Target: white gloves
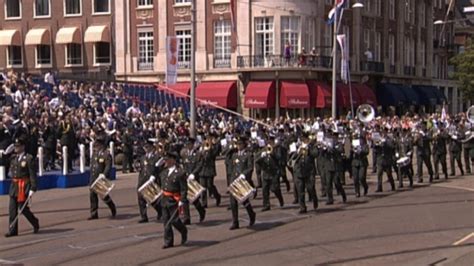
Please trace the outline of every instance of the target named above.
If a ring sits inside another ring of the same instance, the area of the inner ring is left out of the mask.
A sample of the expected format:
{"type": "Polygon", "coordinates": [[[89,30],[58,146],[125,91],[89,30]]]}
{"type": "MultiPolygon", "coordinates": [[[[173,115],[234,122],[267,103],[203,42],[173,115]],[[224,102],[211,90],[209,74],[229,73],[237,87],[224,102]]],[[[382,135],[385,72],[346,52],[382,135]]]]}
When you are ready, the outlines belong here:
{"type": "Polygon", "coordinates": [[[184,204],[184,202],[180,201],[178,203],[179,208],[180,206],[181,208],[184,204]]]}
{"type": "Polygon", "coordinates": [[[195,175],[194,174],[190,174],[187,179],[189,181],[190,180],[194,180],[195,179],[195,175]]]}
{"type": "Polygon", "coordinates": [[[246,179],[245,175],[242,174],[237,178],[242,179],[246,179]]]}
{"type": "Polygon", "coordinates": [[[29,195],[27,196],[31,197],[32,197],[32,196],[35,192],[31,190],[29,191],[29,195]]]}
{"type": "Polygon", "coordinates": [[[105,175],[103,174],[99,174],[98,178],[105,178],[105,175]]]}
{"type": "Polygon", "coordinates": [[[152,182],[154,182],[156,180],[155,176],[151,175],[153,176],[150,176],[149,180],[152,182]]]}
{"type": "Polygon", "coordinates": [[[263,158],[267,156],[267,152],[262,152],[261,155],[262,159],[263,158]]]}

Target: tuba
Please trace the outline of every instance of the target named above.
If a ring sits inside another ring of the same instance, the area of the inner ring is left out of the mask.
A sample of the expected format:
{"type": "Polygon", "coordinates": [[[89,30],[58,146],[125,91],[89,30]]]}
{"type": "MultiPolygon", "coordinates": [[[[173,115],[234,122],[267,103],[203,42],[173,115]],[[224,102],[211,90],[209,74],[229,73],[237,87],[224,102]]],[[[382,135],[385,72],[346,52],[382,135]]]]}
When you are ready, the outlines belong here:
{"type": "Polygon", "coordinates": [[[470,122],[468,123],[474,124],[474,105],[472,105],[466,112],[466,119],[470,122]]]}
{"type": "Polygon", "coordinates": [[[359,106],[356,113],[357,113],[357,117],[362,123],[366,124],[372,121],[375,117],[375,111],[373,107],[371,105],[367,104],[364,104],[359,106]]]}

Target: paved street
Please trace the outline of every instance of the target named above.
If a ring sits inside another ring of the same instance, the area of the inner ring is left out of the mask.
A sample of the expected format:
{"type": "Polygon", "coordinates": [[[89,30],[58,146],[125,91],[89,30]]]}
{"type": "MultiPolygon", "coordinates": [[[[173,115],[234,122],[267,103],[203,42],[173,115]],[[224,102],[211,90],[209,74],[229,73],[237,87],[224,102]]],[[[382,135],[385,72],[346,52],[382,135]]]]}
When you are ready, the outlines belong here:
{"type": "MultiPolygon", "coordinates": [[[[218,162],[217,186],[224,196],[222,207],[216,208],[211,198],[205,223],[191,225],[188,246],[161,250],[163,227],[153,219],[147,224],[138,224],[138,210],[136,196],[136,175],[119,175],[114,191],[110,194],[118,206],[118,216],[114,220],[109,219],[109,212],[101,202],[100,220],[87,221],[89,201],[87,188],[41,191],[36,194],[31,208],[40,219],[41,231],[35,236],[23,216],[20,222],[20,236],[8,239],[0,237],[0,263],[14,263],[32,265],[66,264],[71,265],[128,265],[132,264],[189,265],[309,265],[330,264],[363,265],[472,265],[474,261],[474,176],[459,177],[429,185],[421,184],[412,189],[374,194],[376,180],[370,175],[370,188],[368,197],[355,198],[352,186],[345,186],[349,195],[348,204],[342,205],[340,196],[335,196],[336,204],[328,208],[320,198],[320,208],[317,212],[309,211],[307,215],[297,215],[298,207],[290,204],[293,199],[292,193],[285,193],[285,208],[276,207],[277,200],[272,197],[273,209],[261,214],[262,199],[260,194],[252,203],[257,211],[257,224],[251,228],[246,228],[248,221],[244,208],[240,208],[241,230],[229,231],[231,215],[227,209],[228,197],[225,193],[223,162],[218,162]]],[[[2,235],[7,229],[8,198],[3,195],[0,199],[0,216],[2,235]]],[[[193,222],[197,222],[197,213],[192,206],[193,222]]],[[[179,244],[180,238],[179,233],[175,237],[175,243],[179,244]]],[[[149,217],[155,217],[154,210],[149,210],[149,217]]],[[[385,192],[390,187],[385,183],[385,192]]]]}

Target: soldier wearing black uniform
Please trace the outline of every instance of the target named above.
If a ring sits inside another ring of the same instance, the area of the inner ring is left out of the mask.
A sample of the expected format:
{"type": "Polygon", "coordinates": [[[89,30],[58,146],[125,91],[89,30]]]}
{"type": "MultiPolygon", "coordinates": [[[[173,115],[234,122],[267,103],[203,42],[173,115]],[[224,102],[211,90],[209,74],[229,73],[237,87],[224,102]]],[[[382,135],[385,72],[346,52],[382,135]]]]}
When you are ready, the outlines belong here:
{"type": "MultiPolygon", "coordinates": [[[[18,215],[18,209],[24,208],[22,213],[33,226],[33,232],[37,233],[39,229],[39,221],[30,210],[26,200],[33,195],[37,191],[36,178],[36,170],[34,166],[34,158],[25,152],[25,148],[26,138],[22,137],[15,139],[15,154],[12,158],[11,163],[11,175],[13,178],[10,188],[9,195],[9,224],[10,226],[18,215]]],[[[4,237],[10,237],[18,235],[18,220],[9,228],[9,232],[4,237]]]]}
{"type": "Polygon", "coordinates": [[[314,180],[315,174],[315,159],[317,156],[318,151],[314,147],[309,141],[307,133],[303,133],[301,137],[302,144],[301,145],[296,152],[292,154],[289,160],[293,166],[293,176],[295,179],[296,186],[298,193],[298,200],[300,207],[299,213],[302,214],[307,212],[305,201],[305,191],[308,191],[309,197],[313,202],[313,207],[315,211],[318,207],[318,200],[315,188],[315,184],[314,180]]]}
{"type": "MultiPolygon", "coordinates": [[[[151,140],[147,140],[144,146],[145,151],[145,155],[141,158],[140,163],[140,172],[138,176],[138,180],[137,189],[141,188],[149,179],[152,182],[157,182],[157,178],[163,169],[163,164],[164,160],[160,160],[161,158],[154,153],[154,142],[151,140]]],[[[141,219],[138,223],[148,223],[147,208],[147,202],[139,192],[138,195],[138,202],[141,219]]],[[[157,214],[157,220],[160,220],[162,215],[162,211],[158,201],[157,201],[152,204],[152,207],[156,210],[157,214]]]]}
{"type": "Polygon", "coordinates": [[[368,192],[368,187],[366,179],[367,173],[368,162],[369,146],[366,142],[365,139],[361,138],[361,135],[355,135],[354,138],[352,147],[351,151],[352,163],[351,162],[352,170],[352,174],[354,182],[356,197],[360,197],[360,185],[362,185],[364,192],[364,197],[368,192]]]}
{"type": "Polygon", "coordinates": [[[163,196],[161,199],[161,205],[163,209],[164,237],[164,242],[163,249],[173,247],[174,243],[174,236],[172,226],[174,226],[181,234],[181,245],[186,244],[188,231],[186,227],[180,219],[178,214],[179,208],[182,208],[187,200],[187,193],[186,174],[176,163],[179,157],[175,152],[167,152],[165,156],[165,169],[160,173],[159,184],[163,191],[163,196]]]}
{"type": "Polygon", "coordinates": [[[430,145],[431,141],[431,136],[426,130],[426,125],[424,124],[422,129],[418,130],[415,134],[414,139],[414,144],[417,148],[417,171],[418,183],[423,183],[423,175],[422,170],[423,164],[424,162],[429,172],[430,177],[429,181],[432,182],[433,178],[433,171],[431,161],[431,149],[430,145]]]}
{"type": "Polygon", "coordinates": [[[201,159],[202,167],[199,173],[199,182],[202,186],[206,188],[206,192],[201,195],[201,202],[203,207],[207,208],[208,204],[207,199],[207,191],[214,196],[216,200],[216,206],[219,206],[221,201],[221,196],[218,192],[213,184],[213,179],[216,175],[215,161],[218,151],[217,145],[212,144],[211,140],[208,138],[201,148],[201,153],[202,157],[201,159]]]}
{"type": "Polygon", "coordinates": [[[444,126],[440,123],[438,123],[438,129],[435,129],[435,133],[433,135],[433,140],[432,142],[433,150],[435,179],[439,179],[439,164],[441,164],[443,173],[445,175],[445,179],[448,179],[447,167],[447,163],[446,159],[447,149],[446,147],[449,136],[447,132],[445,131],[444,126]]]}
{"type": "Polygon", "coordinates": [[[460,131],[461,130],[454,129],[454,131],[451,135],[451,139],[449,147],[450,154],[451,176],[454,176],[456,173],[455,168],[455,161],[456,161],[460,170],[462,176],[463,175],[464,175],[463,167],[461,159],[462,147],[462,141],[464,138],[464,132],[460,131]]]}
{"type": "Polygon", "coordinates": [[[337,143],[337,131],[332,132],[333,135],[328,137],[325,141],[320,150],[322,153],[321,157],[323,166],[323,175],[326,179],[326,190],[327,200],[326,204],[331,206],[334,202],[333,195],[333,183],[336,189],[342,197],[344,204],[347,200],[345,192],[339,178],[338,174],[342,172],[342,160],[343,146],[337,143]]]}
{"type": "Polygon", "coordinates": [[[399,188],[403,188],[403,178],[408,177],[410,185],[408,186],[413,187],[413,164],[412,166],[413,158],[413,140],[408,129],[403,129],[400,137],[396,147],[396,152],[398,155],[397,160],[403,158],[403,157],[408,158],[406,165],[398,164],[397,169],[399,177],[399,188]]]}
{"type": "Polygon", "coordinates": [[[285,183],[287,191],[288,193],[290,190],[290,183],[287,176],[286,167],[286,163],[288,156],[287,142],[282,141],[282,140],[277,137],[275,140],[275,146],[274,148],[278,158],[281,159],[277,162],[279,166],[279,175],[284,183],[285,183]]]}
{"type": "Polygon", "coordinates": [[[261,172],[262,183],[263,201],[263,208],[261,212],[270,210],[270,190],[274,193],[278,200],[281,208],[284,204],[283,197],[281,192],[280,185],[279,169],[278,160],[279,160],[276,156],[275,150],[273,148],[273,138],[262,151],[258,154],[255,163],[260,166],[261,172]]]}
{"type": "MultiPolygon", "coordinates": [[[[189,138],[187,142],[186,147],[181,151],[181,155],[183,168],[189,180],[195,180],[195,179],[199,180],[199,176],[198,176],[202,166],[201,161],[201,156],[196,147],[195,146],[195,138],[189,138]]],[[[199,199],[192,202],[198,212],[199,216],[199,222],[202,222],[205,218],[206,211],[204,207],[200,203],[199,199]]],[[[191,224],[190,208],[189,199],[184,205],[184,224],[191,224]]]]}
{"type": "MultiPolygon", "coordinates": [[[[91,162],[91,170],[89,182],[89,187],[93,184],[100,175],[104,175],[106,179],[110,179],[111,172],[112,168],[112,159],[109,153],[106,148],[106,140],[105,136],[101,135],[96,138],[95,144],[97,149],[94,153],[91,162]]],[[[90,216],[88,220],[98,219],[98,195],[94,191],[90,190],[90,216]]],[[[116,207],[111,197],[108,194],[103,200],[107,205],[110,208],[112,217],[116,217],[116,207]]]]}
{"type": "MultiPolygon", "coordinates": [[[[238,151],[234,154],[232,159],[233,163],[232,169],[233,171],[231,183],[238,178],[242,178],[248,180],[253,171],[254,165],[254,160],[251,152],[246,150],[246,144],[247,140],[246,137],[242,137],[238,140],[237,145],[238,151]]],[[[232,224],[229,230],[233,230],[239,228],[238,211],[238,202],[235,198],[231,196],[230,198],[230,202],[232,214],[232,224]]],[[[255,223],[256,215],[248,199],[243,204],[247,211],[250,220],[249,225],[250,227],[255,223]]]]}
{"type": "Polygon", "coordinates": [[[392,162],[394,155],[394,144],[392,139],[388,138],[387,133],[387,129],[383,129],[385,130],[381,132],[381,138],[374,140],[374,148],[377,155],[376,159],[377,173],[377,177],[378,183],[376,192],[383,192],[382,183],[382,176],[384,172],[386,173],[391,186],[392,191],[395,191],[395,185],[394,180],[392,174],[392,168],[393,162],[392,162]]]}
{"type": "Polygon", "coordinates": [[[133,128],[129,127],[128,126],[126,131],[123,135],[121,140],[122,146],[122,150],[124,155],[122,169],[123,173],[127,173],[128,171],[133,172],[134,172],[133,163],[133,145],[134,141],[133,134],[133,128]]]}
{"type": "Polygon", "coordinates": [[[9,172],[10,162],[10,158],[11,152],[13,152],[12,148],[13,146],[13,131],[10,125],[11,121],[10,119],[5,116],[3,117],[2,118],[2,125],[0,125],[0,166],[4,166],[5,168],[5,173],[8,174],[9,172]]]}

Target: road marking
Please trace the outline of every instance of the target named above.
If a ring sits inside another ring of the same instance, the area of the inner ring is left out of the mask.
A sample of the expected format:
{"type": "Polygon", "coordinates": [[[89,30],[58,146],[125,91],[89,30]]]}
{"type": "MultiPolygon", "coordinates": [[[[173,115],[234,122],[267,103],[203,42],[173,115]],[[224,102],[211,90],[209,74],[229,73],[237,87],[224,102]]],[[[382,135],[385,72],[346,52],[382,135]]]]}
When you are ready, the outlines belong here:
{"type": "Polygon", "coordinates": [[[474,236],[474,232],[472,233],[471,233],[463,238],[457,241],[452,244],[453,246],[457,246],[461,244],[469,239],[474,236]]]}
{"type": "Polygon", "coordinates": [[[456,186],[446,185],[440,184],[436,184],[433,186],[447,188],[456,189],[463,190],[467,191],[474,192],[474,188],[469,188],[456,186]]]}
{"type": "Polygon", "coordinates": [[[0,264],[3,265],[13,264],[17,264],[17,262],[13,261],[6,260],[0,259],[0,264]]]}

